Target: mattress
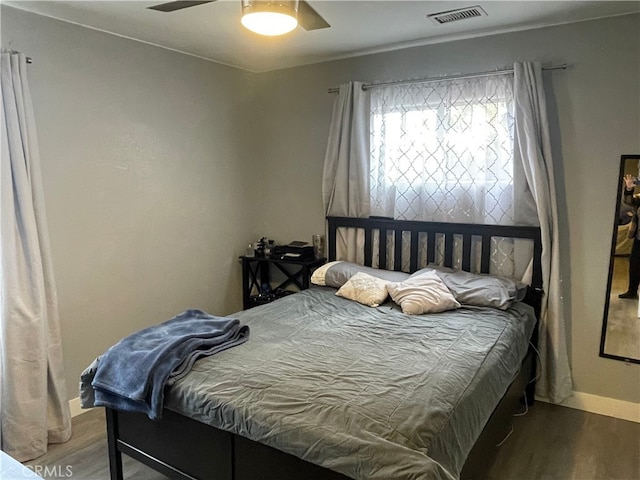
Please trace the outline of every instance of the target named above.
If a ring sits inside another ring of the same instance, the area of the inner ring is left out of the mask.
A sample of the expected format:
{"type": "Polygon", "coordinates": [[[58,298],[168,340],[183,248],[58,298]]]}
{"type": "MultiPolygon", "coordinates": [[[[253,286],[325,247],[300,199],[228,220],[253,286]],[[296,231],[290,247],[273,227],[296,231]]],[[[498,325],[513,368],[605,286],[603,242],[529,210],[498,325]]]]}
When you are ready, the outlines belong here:
{"type": "Polygon", "coordinates": [[[337,290],[327,287],[315,287],[257,308],[232,315],[251,328],[249,342],[195,363],[193,370],[166,393],[165,407],[196,420],[248,438],[357,479],[457,479],[466,458],[489,417],[520,368],[536,320],[532,308],[519,302],[506,311],[484,307],[464,307],[454,311],[418,316],[405,315],[391,302],[374,309],[334,295],[337,290]]]}

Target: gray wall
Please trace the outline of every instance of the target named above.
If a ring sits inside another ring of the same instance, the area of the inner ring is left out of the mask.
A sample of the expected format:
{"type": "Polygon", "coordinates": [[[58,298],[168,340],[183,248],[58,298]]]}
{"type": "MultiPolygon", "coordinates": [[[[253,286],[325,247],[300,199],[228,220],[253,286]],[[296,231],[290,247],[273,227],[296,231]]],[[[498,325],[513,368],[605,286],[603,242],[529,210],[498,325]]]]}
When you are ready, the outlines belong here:
{"type": "Polygon", "coordinates": [[[640,152],[640,16],[634,15],[420,47],[261,74],[262,101],[257,106],[264,129],[259,142],[262,146],[262,162],[271,175],[254,184],[271,206],[260,218],[265,231],[281,232],[286,237],[322,229],[321,174],[333,96],[326,93],[327,88],[351,80],[369,82],[491,70],[521,60],[539,60],[548,65],[566,63],[571,65],[566,71],[545,72],[549,96],[551,126],[554,148],[562,246],[562,263],[571,349],[570,356],[576,391],[640,403],[640,367],[598,357],[615,202],[620,154],[640,152]]]}
{"type": "Polygon", "coordinates": [[[570,69],[545,73],[548,86],[561,220],[563,276],[570,328],[571,362],[577,391],[640,403],[640,367],[598,357],[619,156],[640,151],[640,16],[635,15],[414,48],[256,75],[3,7],[1,45],[19,50],[35,58],[29,73],[39,131],[46,197],[60,301],[69,395],[75,397],[78,373],[95,356],[123,335],[194,306],[220,315],[240,308],[239,268],[234,259],[248,242],[264,234],[281,241],[307,239],[324,228],[321,188],[322,167],[333,97],[325,89],[350,80],[375,81],[490,70],[520,60],[540,60],[547,64],[569,63],[570,69]]]}
{"type": "Polygon", "coordinates": [[[214,314],[227,314],[240,309],[240,269],[236,259],[250,239],[247,222],[242,221],[247,208],[245,187],[247,143],[237,136],[250,100],[244,93],[249,79],[239,70],[5,7],[2,11],[2,46],[19,50],[34,58],[29,73],[38,132],[54,267],[57,280],[69,398],[77,397],[79,373],[100,353],[127,334],[175,315],[188,308],[199,308],[214,314]]]}

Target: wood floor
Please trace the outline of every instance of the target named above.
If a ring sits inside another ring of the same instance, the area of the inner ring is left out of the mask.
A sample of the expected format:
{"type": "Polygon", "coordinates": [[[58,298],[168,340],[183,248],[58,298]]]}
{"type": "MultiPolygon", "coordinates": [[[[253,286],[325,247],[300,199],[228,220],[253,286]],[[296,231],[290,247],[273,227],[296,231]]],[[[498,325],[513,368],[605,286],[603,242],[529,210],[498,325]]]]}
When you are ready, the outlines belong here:
{"type": "MultiPolygon", "coordinates": [[[[513,418],[514,432],[500,448],[497,457],[489,471],[481,480],[640,480],[640,424],[543,403],[537,401],[526,415],[513,418]]],[[[61,445],[51,445],[48,454],[26,464],[32,468],[50,466],[50,471],[67,472],[67,466],[71,467],[73,480],[109,480],[103,409],[95,409],[73,419],[74,433],[71,441],[61,445]]],[[[125,478],[139,480],[167,480],[164,476],[123,455],[125,462],[125,478]]],[[[48,479],[64,478],[42,475],[48,479]]]]}

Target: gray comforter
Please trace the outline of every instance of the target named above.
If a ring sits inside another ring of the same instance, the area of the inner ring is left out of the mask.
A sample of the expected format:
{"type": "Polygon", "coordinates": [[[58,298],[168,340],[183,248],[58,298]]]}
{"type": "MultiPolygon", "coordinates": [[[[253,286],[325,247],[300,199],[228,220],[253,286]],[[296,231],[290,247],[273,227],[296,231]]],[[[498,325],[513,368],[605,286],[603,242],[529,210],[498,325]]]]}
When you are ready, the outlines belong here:
{"type": "Polygon", "coordinates": [[[392,302],[375,309],[333,295],[336,289],[316,287],[261,307],[233,315],[252,329],[250,342],[197,362],[189,375],[177,382],[165,397],[165,407],[200,421],[268,445],[356,479],[456,479],[468,453],[493,410],[520,367],[535,320],[532,309],[520,303],[506,311],[488,308],[468,307],[440,314],[405,316],[392,302]]]}

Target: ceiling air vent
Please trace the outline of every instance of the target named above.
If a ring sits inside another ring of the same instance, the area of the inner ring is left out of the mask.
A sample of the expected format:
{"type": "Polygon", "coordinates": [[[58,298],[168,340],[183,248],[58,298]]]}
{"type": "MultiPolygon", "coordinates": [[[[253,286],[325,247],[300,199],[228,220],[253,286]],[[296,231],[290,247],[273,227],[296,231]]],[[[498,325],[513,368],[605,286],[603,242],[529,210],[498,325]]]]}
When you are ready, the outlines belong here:
{"type": "Polygon", "coordinates": [[[453,22],[455,21],[468,19],[476,17],[487,16],[486,12],[479,6],[473,6],[453,10],[436,13],[427,15],[428,18],[439,24],[443,24],[453,22]]]}

